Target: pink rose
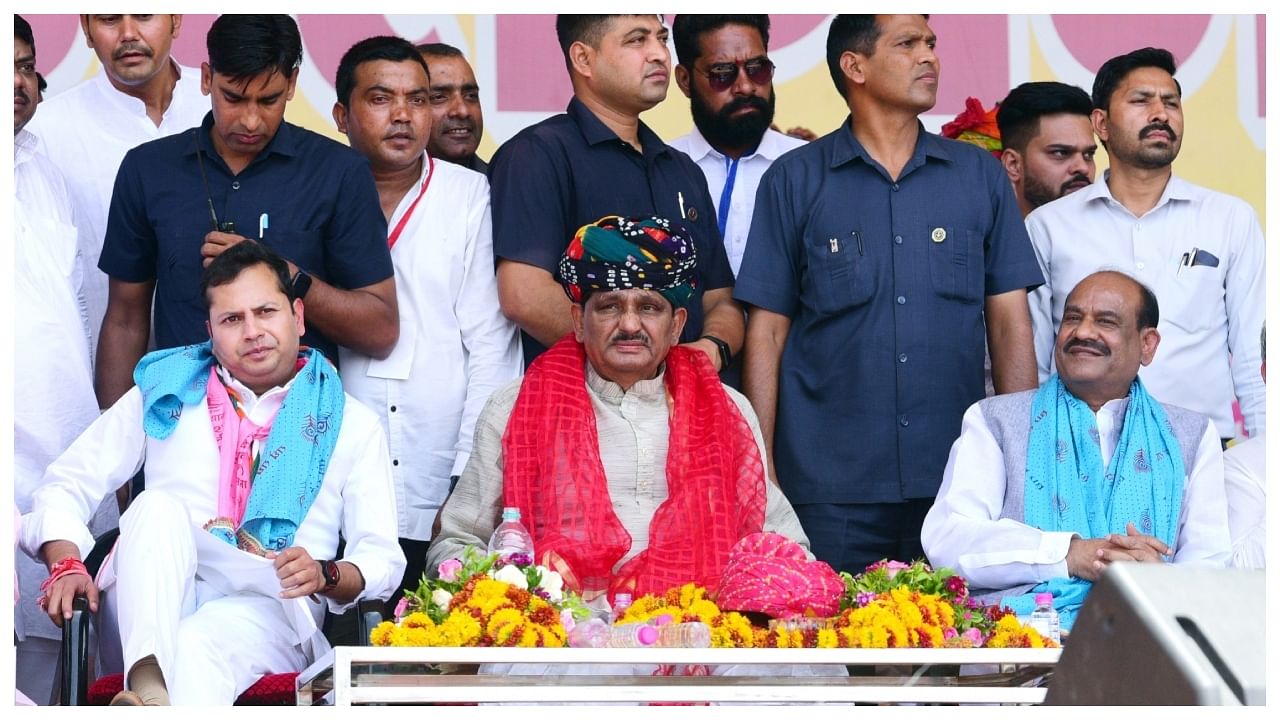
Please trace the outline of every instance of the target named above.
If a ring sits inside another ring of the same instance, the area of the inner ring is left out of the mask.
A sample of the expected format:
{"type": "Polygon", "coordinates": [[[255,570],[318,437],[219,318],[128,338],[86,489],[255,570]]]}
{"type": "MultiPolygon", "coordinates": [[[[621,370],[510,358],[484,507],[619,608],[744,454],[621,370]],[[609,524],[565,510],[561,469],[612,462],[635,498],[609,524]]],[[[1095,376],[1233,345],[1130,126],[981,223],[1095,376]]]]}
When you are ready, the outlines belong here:
{"type": "Polygon", "coordinates": [[[962,636],[973,644],[973,647],[982,647],[984,639],[981,632],[978,628],[971,628],[962,632],[962,636]]]}
{"type": "Polygon", "coordinates": [[[405,612],[408,608],[409,602],[409,598],[406,596],[402,596],[398,602],[394,610],[393,616],[398,621],[404,616],[405,612]]]}
{"type": "Polygon", "coordinates": [[[891,579],[902,570],[910,569],[911,565],[897,561],[886,561],[883,566],[885,568],[887,578],[891,579]]]}
{"type": "Polygon", "coordinates": [[[454,582],[458,580],[458,574],[462,567],[462,562],[458,559],[452,558],[442,562],[438,567],[438,575],[440,579],[449,582],[454,582]]]}

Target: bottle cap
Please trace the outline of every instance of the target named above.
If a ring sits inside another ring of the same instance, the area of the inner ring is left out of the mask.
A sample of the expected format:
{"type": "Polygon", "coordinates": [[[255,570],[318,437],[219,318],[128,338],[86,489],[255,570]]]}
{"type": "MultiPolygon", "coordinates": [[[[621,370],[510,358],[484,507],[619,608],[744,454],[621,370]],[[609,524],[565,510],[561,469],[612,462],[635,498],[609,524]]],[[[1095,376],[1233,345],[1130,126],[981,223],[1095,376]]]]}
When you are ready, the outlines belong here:
{"type": "Polygon", "coordinates": [[[1049,592],[1042,592],[1040,593],[1036,593],[1034,598],[1037,605],[1046,604],[1052,604],[1053,600],[1053,595],[1049,592]]]}
{"type": "Polygon", "coordinates": [[[659,627],[673,622],[673,617],[669,614],[662,614],[654,617],[651,621],[652,625],[659,627]]]}
{"type": "Polygon", "coordinates": [[[614,607],[615,610],[622,610],[628,608],[632,603],[632,596],[628,593],[619,593],[615,594],[614,607]]]}
{"type": "Polygon", "coordinates": [[[643,645],[652,645],[657,641],[658,635],[657,629],[651,625],[643,624],[638,627],[636,631],[636,638],[637,642],[643,645]]]}
{"type": "Polygon", "coordinates": [[[521,519],[521,514],[519,508],[515,507],[503,507],[502,518],[504,521],[513,520],[517,521],[521,519]]]}

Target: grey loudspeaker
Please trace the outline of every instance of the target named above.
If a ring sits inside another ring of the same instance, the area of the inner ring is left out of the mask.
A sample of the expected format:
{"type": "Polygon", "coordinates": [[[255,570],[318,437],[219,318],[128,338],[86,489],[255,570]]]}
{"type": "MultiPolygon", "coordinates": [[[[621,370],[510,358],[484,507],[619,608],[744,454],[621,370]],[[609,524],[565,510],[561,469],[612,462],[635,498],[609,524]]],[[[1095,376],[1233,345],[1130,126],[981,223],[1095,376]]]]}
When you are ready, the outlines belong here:
{"type": "Polygon", "coordinates": [[[1111,565],[1092,589],[1073,627],[1047,691],[1045,704],[1066,705],[1265,705],[1265,572],[1125,562],[1111,565]]]}

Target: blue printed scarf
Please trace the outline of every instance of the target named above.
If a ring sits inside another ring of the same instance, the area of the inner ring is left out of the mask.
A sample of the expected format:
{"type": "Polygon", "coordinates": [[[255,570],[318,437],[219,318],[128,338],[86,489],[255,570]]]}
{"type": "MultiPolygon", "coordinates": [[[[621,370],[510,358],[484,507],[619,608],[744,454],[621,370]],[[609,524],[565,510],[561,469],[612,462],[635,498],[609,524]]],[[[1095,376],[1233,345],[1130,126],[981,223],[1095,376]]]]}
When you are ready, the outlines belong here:
{"type": "MultiPolygon", "coordinates": [[[[1126,524],[1132,522],[1140,533],[1156,537],[1172,549],[1175,545],[1185,480],[1185,467],[1181,449],[1162,406],[1149,395],[1139,378],[1133,381],[1121,431],[1108,468],[1104,471],[1096,418],[1087,404],[1068,391],[1056,373],[1036,392],[1031,411],[1032,425],[1028,443],[1024,497],[1024,522],[1045,531],[1074,532],[1089,540],[1126,532],[1126,524]]],[[[1033,611],[1035,593],[1051,592],[1064,630],[1070,630],[1092,583],[1078,578],[1056,578],[1037,586],[1025,594],[1004,599],[1002,603],[1024,617],[1033,611]]]]}
{"type": "MultiPolygon", "coordinates": [[[[345,401],[342,385],[336,369],[318,350],[305,348],[298,355],[307,361],[294,380],[266,439],[240,528],[230,528],[221,523],[212,523],[208,530],[230,544],[256,554],[282,550],[293,543],[295,533],[319,491],[341,426],[345,401]]],[[[159,441],[168,438],[176,428],[184,406],[198,404],[206,395],[210,369],[216,361],[209,342],[157,351],[145,355],[135,369],[134,380],[142,394],[144,432],[159,441]]]]}

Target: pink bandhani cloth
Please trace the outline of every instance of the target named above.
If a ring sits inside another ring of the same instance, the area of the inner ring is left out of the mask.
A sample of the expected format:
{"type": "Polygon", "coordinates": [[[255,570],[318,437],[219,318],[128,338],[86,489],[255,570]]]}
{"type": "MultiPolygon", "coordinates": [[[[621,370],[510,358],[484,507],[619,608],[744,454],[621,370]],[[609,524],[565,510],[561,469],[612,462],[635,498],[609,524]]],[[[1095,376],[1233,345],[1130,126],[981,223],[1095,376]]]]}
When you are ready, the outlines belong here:
{"type": "Polygon", "coordinates": [[[809,559],[804,549],[797,543],[777,533],[763,532],[744,536],[733,547],[715,595],[720,609],[763,613],[775,618],[788,618],[800,616],[831,617],[838,613],[845,586],[837,573],[825,562],[809,559]]]}

